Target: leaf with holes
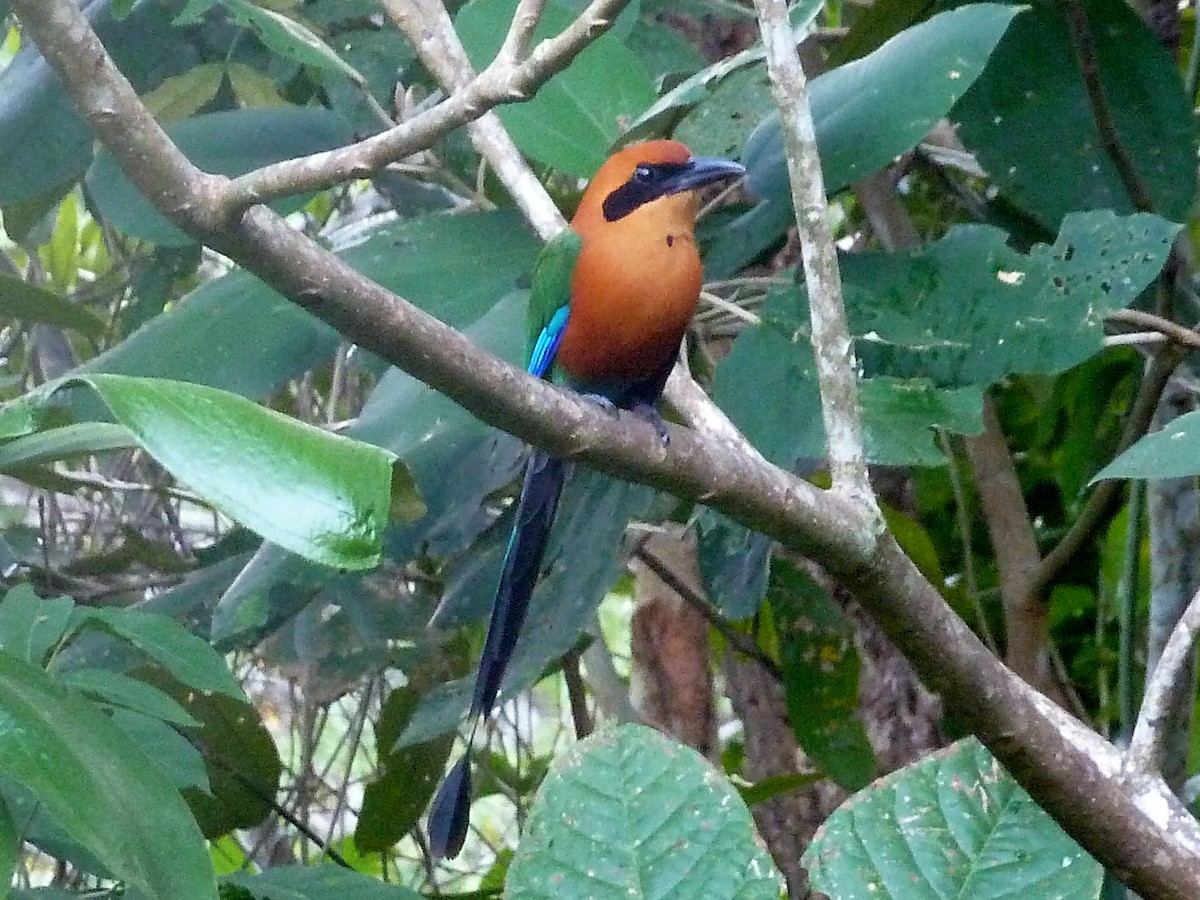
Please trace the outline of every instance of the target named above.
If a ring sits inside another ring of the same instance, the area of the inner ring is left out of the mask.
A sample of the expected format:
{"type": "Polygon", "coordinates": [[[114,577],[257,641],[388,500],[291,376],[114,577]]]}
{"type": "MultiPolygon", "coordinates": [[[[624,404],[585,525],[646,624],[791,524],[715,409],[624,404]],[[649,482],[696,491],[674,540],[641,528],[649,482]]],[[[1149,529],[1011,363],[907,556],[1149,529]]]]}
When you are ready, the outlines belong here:
{"type": "MultiPolygon", "coordinates": [[[[841,260],[847,312],[864,376],[862,396],[869,458],[876,463],[931,465],[942,461],[929,429],[934,425],[962,434],[980,430],[981,388],[1011,374],[1056,374],[1080,363],[1102,350],[1104,314],[1129,305],[1161,270],[1180,226],[1152,215],[1117,216],[1107,210],[1068,215],[1054,245],[1035,245],[1027,255],[1011,248],[1000,228],[962,225],[937,242],[913,252],[848,254],[841,260]]],[[[797,458],[825,456],[825,447],[811,346],[806,296],[799,287],[773,291],[762,308],[762,323],[742,334],[717,370],[715,398],[751,440],[772,460],[789,467],[797,458]],[[764,391],[777,399],[772,405],[758,402],[764,391]]]]}

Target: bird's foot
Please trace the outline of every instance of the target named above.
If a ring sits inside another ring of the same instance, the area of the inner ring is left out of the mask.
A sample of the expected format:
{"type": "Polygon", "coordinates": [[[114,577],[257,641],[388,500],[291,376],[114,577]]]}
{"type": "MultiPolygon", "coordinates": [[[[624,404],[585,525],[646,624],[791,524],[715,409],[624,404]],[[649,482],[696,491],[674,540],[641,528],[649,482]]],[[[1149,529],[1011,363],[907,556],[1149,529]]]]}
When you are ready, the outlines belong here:
{"type": "Polygon", "coordinates": [[[631,409],[632,413],[650,424],[655,430],[663,446],[669,445],[670,439],[665,420],[654,405],[646,403],[637,403],[631,409]]]}
{"type": "Polygon", "coordinates": [[[609,415],[616,419],[619,415],[619,409],[609,398],[597,393],[581,393],[580,396],[584,399],[596,404],[606,411],[609,415]]]}

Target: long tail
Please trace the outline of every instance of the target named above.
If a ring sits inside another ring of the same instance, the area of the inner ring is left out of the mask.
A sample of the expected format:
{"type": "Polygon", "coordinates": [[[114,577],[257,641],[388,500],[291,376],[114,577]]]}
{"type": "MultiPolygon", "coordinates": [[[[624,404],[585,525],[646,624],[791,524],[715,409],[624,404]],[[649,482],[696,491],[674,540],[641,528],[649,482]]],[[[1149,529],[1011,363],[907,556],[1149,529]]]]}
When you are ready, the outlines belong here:
{"type": "Polygon", "coordinates": [[[472,723],[466,751],[450,772],[431,804],[428,821],[430,851],[435,858],[454,858],[461,850],[467,831],[471,798],[470,758],[479,721],[489,714],[495,701],[527,612],[530,598],[537,580],[549,533],[570,464],[536,450],[528,463],[516,511],[516,519],[506,552],[475,685],[470,711],[472,723]]]}

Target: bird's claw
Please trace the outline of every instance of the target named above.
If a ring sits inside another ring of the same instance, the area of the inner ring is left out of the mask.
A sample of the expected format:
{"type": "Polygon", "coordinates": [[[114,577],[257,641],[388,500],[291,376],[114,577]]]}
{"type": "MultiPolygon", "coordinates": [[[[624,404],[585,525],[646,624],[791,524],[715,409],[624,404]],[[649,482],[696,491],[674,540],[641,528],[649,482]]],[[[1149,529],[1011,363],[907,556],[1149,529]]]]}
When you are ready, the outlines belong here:
{"type": "Polygon", "coordinates": [[[635,415],[649,423],[655,430],[663,446],[669,445],[670,438],[665,421],[655,406],[645,403],[638,403],[632,407],[631,412],[635,415]]]}
{"type": "Polygon", "coordinates": [[[606,411],[611,417],[615,418],[619,417],[619,410],[615,404],[607,397],[600,394],[592,393],[582,393],[580,396],[584,399],[594,403],[606,411]]]}

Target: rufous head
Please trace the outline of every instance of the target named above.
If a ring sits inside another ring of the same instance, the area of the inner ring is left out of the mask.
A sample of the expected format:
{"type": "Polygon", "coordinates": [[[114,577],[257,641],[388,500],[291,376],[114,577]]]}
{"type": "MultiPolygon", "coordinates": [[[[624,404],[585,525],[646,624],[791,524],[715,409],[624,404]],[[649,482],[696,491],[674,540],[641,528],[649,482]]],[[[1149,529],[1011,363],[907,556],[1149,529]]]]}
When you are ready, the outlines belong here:
{"type": "Polygon", "coordinates": [[[740,177],[746,170],[738,163],[714,157],[695,157],[681,142],[670,140],[654,140],[631,145],[611,156],[599,169],[585,191],[572,224],[579,231],[621,221],[645,210],[674,219],[689,219],[694,223],[697,201],[696,191],[707,185],[740,177]]]}

